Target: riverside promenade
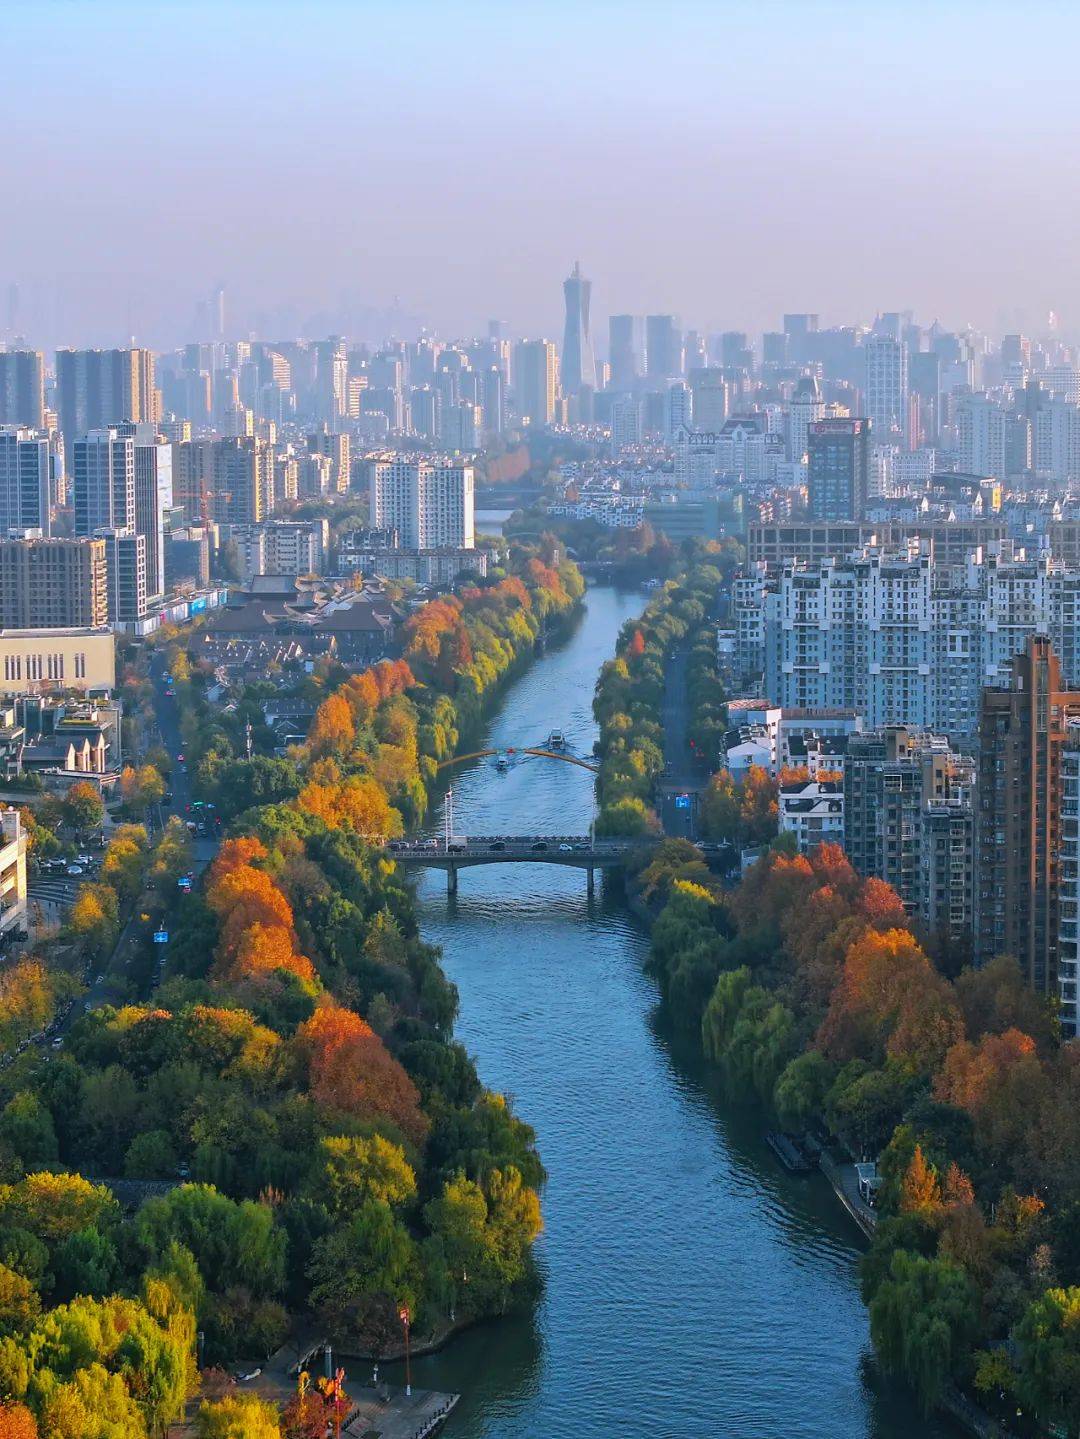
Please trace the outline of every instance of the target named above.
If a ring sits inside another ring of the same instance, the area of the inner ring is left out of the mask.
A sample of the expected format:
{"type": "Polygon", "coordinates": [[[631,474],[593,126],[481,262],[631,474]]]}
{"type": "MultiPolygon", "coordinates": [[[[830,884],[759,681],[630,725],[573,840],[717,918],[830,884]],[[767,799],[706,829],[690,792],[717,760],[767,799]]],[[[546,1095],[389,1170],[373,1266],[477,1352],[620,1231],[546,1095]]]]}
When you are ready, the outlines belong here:
{"type": "Polygon", "coordinates": [[[413,1388],[411,1396],[406,1396],[404,1389],[390,1387],[385,1398],[373,1389],[353,1388],[349,1390],[352,1407],[343,1428],[345,1434],[365,1439],[424,1439],[435,1432],[458,1403],[459,1395],[413,1388]]]}

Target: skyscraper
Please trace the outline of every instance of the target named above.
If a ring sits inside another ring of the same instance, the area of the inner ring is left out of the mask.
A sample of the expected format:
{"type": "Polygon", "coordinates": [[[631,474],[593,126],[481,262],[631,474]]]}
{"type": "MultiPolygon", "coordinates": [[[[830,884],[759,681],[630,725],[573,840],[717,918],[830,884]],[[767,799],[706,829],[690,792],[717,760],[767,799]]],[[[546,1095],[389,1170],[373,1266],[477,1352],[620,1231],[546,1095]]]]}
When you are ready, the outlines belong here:
{"type": "Polygon", "coordinates": [[[48,439],[31,429],[13,425],[0,425],[0,537],[12,530],[38,530],[46,537],[50,532],[50,460],[48,439]]]}
{"type": "Polygon", "coordinates": [[[866,411],[872,426],[876,444],[904,443],[908,433],[908,386],[907,351],[902,342],[886,334],[876,334],[868,337],[865,346],[866,376],[866,411]]]}
{"type": "Polygon", "coordinates": [[[131,424],[117,427],[121,436],[130,436],[135,442],[135,481],[133,529],[145,539],[146,588],[149,596],[163,595],[165,586],[164,543],[164,513],[173,506],[173,445],[162,438],[153,424],[131,424]]]}
{"type": "Polygon", "coordinates": [[[44,395],[44,365],[42,352],[12,350],[0,352],[0,424],[28,426],[35,429],[43,429],[45,412],[44,395]]]}
{"type": "Polygon", "coordinates": [[[644,348],[641,317],[627,314],[609,316],[610,385],[614,389],[631,389],[642,372],[644,348]]]}
{"type": "MultiPolygon", "coordinates": [[[[1061,756],[1069,731],[1068,720],[1080,717],[1080,693],[1064,691],[1059,662],[1047,636],[1034,636],[1013,660],[1011,686],[1007,690],[984,689],[979,729],[978,840],[980,861],[977,900],[977,943],[982,958],[1008,952],[1018,959],[1032,987],[1040,994],[1055,994],[1058,982],[1059,902],[1058,886],[1062,838],[1061,756]]],[[[1076,919],[1070,914],[1069,932],[1074,934],[1076,919]]]]}
{"type": "Polygon", "coordinates": [[[539,428],[551,424],[555,417],[556,397],[558,382],[558,362],[554,343],[544,339],[520,341],[515,347],[513,371],[517,413],[534,427],[539,428]]]}
{"type": "Polygon", "coordinates": [[[648,315],[646,319],[646,374],[650,380],[662,380],[679,376],[682,372],[682,349],[681,336],[676,318],[671,315],[648,315]]]}
{"type": "Polygon", "coordinates": [[[576,396],[583,386],[596,389],[596,371],[590,332],[590,310],[591,282],[581,275],[580,262],[575,262],[572,274],[563,283],[566,313],[562,357],[562,376],[564,393],[568,396],[576,396]]]}
{"type": "Polygon", "coordinates": [[[0,629],[98,628],[108,623],[106,547],[103,539],[40,538],[0,539],[0,629]]]}
{"type": "Polygon", "coordinates": [[[132,436],[123,436],[116,427],[94,429],[74,442],[72,485],[75,531],[77,536],[93,536],[100,528],[123,529],[134,525],[135,499],[135,442],[132,436]]]}
{"type": "Polygon", "coordinates": [[[864,418],[822,419],[808,423],[807,443],[809,508],[814,520],[849,520],[861,518],[865,510],[869,479],[869,451],[870,423],[864,418]]]}
{"type": "Polygon", "coordinates": [[[61,429],[69,442],[97,429],[106,428],[125,421],[146,422],[157,419],[154,358],[149,349],[123,350],[59,350],[56,357],[59,421],[61,429]]]}

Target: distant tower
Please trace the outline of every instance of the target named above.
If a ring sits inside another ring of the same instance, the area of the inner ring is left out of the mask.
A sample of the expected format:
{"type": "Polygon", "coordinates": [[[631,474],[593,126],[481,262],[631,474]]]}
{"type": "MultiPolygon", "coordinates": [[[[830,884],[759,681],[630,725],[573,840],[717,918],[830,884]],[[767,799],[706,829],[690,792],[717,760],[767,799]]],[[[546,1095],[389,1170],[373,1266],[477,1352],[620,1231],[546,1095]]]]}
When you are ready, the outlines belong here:
{"type": "Polygon", "coordinates": [[[215,290],[211,298],[211,313],[214,332],[213,336],[214,340],[223,340],[225,336],[225,290],[223,285],[219,285],[215,290]]]}
{"type": "Polygon", "coordinates": [[[591,282],[581,276],[580,262],[576,261],[572,275],[564,281],[566,316],[562,360],[563,393],[568,396],[576,396],[584,385],[596,389],[596,373],[590,333],[590,308],[591,282]]]}

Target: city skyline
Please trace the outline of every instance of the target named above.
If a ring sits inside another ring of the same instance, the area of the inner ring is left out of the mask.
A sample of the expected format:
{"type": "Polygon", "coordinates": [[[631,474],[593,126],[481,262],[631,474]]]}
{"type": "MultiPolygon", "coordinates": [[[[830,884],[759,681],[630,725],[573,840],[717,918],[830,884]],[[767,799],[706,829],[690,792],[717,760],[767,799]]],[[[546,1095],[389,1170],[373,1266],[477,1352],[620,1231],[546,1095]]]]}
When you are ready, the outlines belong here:
{"type": "Polygon", "coordinates": [[[251,4],[176,3],[148,12],[124,0],[87,6],[13,4],[5,8],[3,35],[22,56],[0,101],[0,113],[19,142],[9,158],[9,182],[41,224],[17,226],[0,241],[0,273],[19,328],[40,345],[139,342],[158,347],[193,338],[199,313],[210,338],[223,286],[231,335],[348,332],[375,339],[422,324],[442,334],[481,333],[488,314],[505,315],[514,334],[557,337],[562,329],[559,283],[576,255],[593,282],[593,329],[601,335],[611,313],[676,313],[697,329],[772,329],[781,310],[815,309],[826,324],[869,322],[880,304],[913,309],[952,328],[1037,331],[1054,309],[1069,333],[1080,316],[1070,244],[1078,216],[1069,185],[1072,128],[1066,63],[1080,19],[1056,3],[1034,5],[1055,26],[1016,27],[1005,5],[945,4],[920,24],[897,25],[898,7],[771,3],[745,10],[690,5],[680,26],[660,27],[645,6],[587,6],[472,6],[462,21],[416,0],[385,16],[372,6],[322,5],[299,22],[288,7],[272,6],[275,24],[262,27],[251,4]],[[264,224],[269,197],[290,216],[286,225],[264,224]],[[107,104],[98,102],[102,67],[116,78],[107,104]],[[434,209],[440,224],[416,223],[434,209]]]}

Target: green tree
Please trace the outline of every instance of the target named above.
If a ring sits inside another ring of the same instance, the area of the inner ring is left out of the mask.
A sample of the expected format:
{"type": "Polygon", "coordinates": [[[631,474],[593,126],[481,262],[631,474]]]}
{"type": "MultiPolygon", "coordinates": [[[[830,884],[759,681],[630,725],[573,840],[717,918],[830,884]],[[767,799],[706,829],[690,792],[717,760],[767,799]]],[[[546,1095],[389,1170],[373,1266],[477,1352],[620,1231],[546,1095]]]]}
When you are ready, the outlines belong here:
{"type": "Polygon", "coordinates": [[[99,789],[92,782],[80,781],[71,785],[64,798],[62,811],[64,822],[78,833],[84,833],[101,828],[105,815],[105,808],[99,789]]]}
{"type": "Polygon", "coordinates": [[[419,1293],[419,1261],[415,1244],[404,1226],[385,1205],[369,1199],[353,1216],[349,1223],[316,1242],[309,1268],[312,1303],[342,1317],[358,1301],[366,1296],[383,1294],[416,1310],[419,1293]]]}
{"type": "Polygon", "coordinates": [[[164,1129],[146,1130],[134,1138],[126,1151],[124,1162],[124,1176],[131,1179],[157,1179],[170,1177],[176,1173],[178,1161],[171,1137],[164,1129]]]}
{"type": "Polygon", "coordinates": [[[1074,1434],[1080,1427],[1080,1287],[1050,1288],[1031,1303],[1016,1330],[1019,1359],[1017,1389],[1020,1396],[1036,1409],[1044,1422],[1052,1419],[1074,1434]]]}
{"type": "Polygon", "coordinates": [[[400,1206],[416,1194],[416,1178],[401,1148],[377,1134],[369,1138],[327,1137],[320,1140],[313,1171],[312,1186],[314,1197],[322,1201],[336,1218],[343,1219],[370,1200],[382,1205],[400,1206]]]}
{"type": "Polygon", "coordinates": [[[50,1111],[34,1093],[27,1089],[15,1094],[0,1113],[0,1141],[6,1142],[22,1161],[24,1168],[30,1169],[56,1161],[59,1154],[58,1142],[50,1111]]]}
{"type": "Polygon", "coordinates": [[[978,1293],[970,1276],[960,1267],[939,1258],[927,1258],[899,1249],[892,1255],[888,1277],[879,1285],[870,1305],[871,1336],[884,1368],[911,1384],[925,1413],[929,1414],[940,1396],[944,1384],[967,1353],[979,1330],[978,1293]]]}
{"type": "Polygon", "coordinates": [[[115,1245],[110,1237],[93,1228],[88,1228],[70,1235],[57,1249],[53,1259],[53,1269],[55,1281],[55,1297],[66,1300],[82,1295],[102,1297],[112,1289],[118,1276],[119,1264],[115,1245]]]}

